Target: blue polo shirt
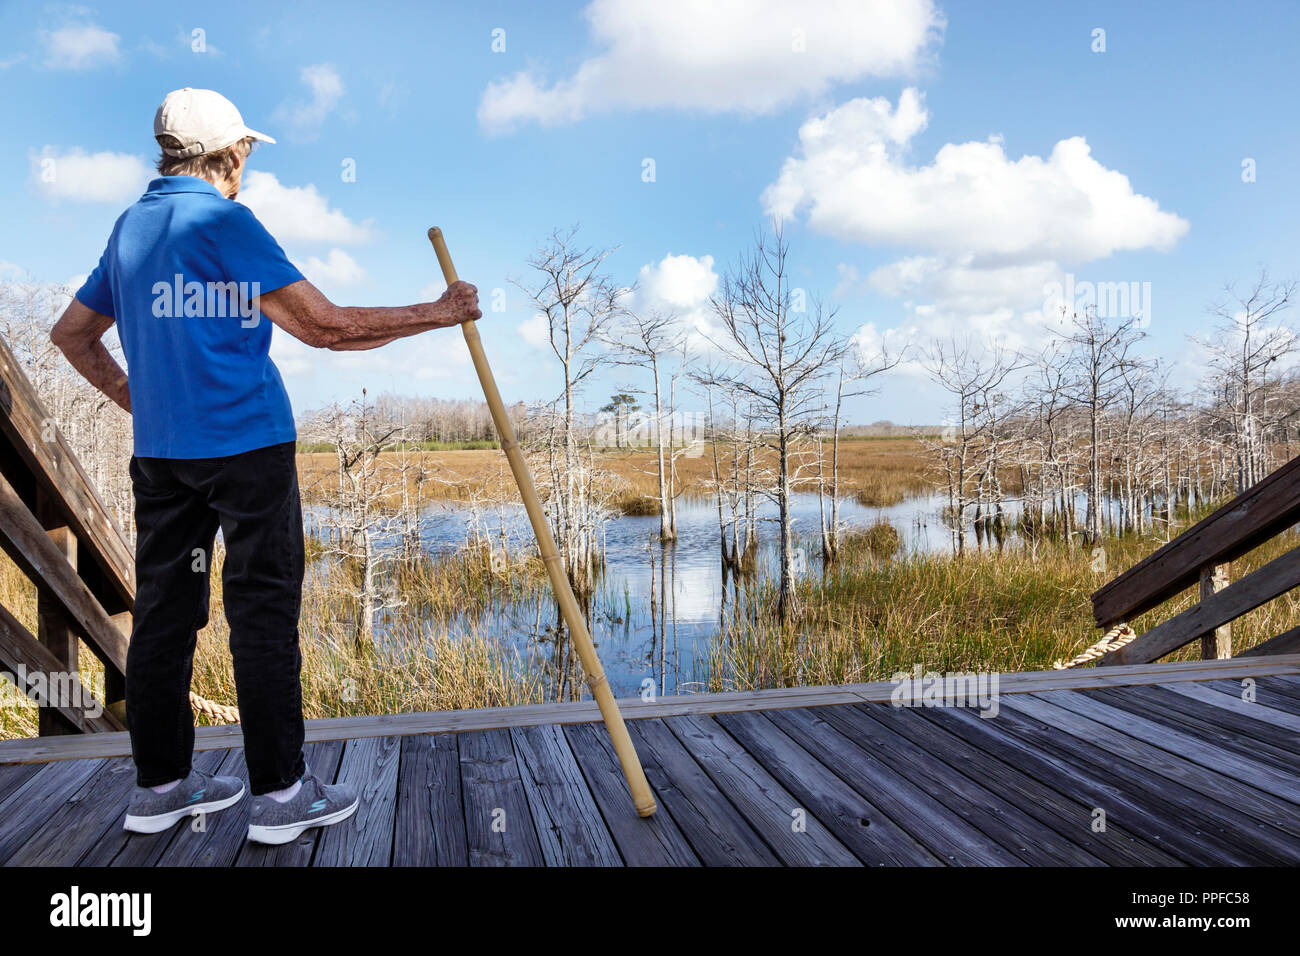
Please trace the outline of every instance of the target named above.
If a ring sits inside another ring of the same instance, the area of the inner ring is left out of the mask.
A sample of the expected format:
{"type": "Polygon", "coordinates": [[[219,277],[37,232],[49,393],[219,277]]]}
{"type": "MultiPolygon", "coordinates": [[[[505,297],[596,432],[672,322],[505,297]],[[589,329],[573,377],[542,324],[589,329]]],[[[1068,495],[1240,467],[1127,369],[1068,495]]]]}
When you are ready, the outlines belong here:
{"type": "Polygon", "coordinates": [[[304,278],[248,207],[225,198],[214,186],[196,177],[174,176],[153,179],[142,197],[118,218],[101,261],[75,296],[85,306],[115,320],[127,362],[136,456],[186,459],[222,457],[296,439],[291,405],[278,370],[269,356],[273,325],[256,308],[256,297],[304,278]]]}

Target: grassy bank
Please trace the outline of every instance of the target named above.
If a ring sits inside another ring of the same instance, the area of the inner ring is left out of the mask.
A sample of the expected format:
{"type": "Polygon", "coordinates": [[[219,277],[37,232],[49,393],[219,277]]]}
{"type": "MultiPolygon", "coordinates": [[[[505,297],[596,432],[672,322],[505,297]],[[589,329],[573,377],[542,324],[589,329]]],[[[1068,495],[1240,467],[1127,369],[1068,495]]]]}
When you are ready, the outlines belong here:
{"type": "MultiPolygon", "coordinates": [[[[302,655],[303,709],[308,718],[502,706],[542,702],[544,693],[541,670],[503,644],[497,635],[458,627],[454,635],[446,622],[454,615],[541,593],[546,585],[540,560],[492,563],[484,555],[470,551],[422,561],[403,569],[396,591],[406,605],[388,619],[386,638],[378,647],[355,639],[356,605],[350,571],[335,569],[331,576],[309,575],[304,590],[300,627],[302,655]]],[[[199,633],[191,689],[212,701],[233,705],[237,703],[221,590],[222,553],[219,549],[213,565],[210,623],[199,633]]],[[[36,589],[7,557],[0,555],[0,601],[33,633],[36,627],[36,589]]],[[[37,711],[7,680],[0,682],[0,738],[37,735],[37,711]]],[[[83,645],[80,657],[83,681],[99,696],[103,686],[102,666],[83,645]]]]}
{"type": "MultiPolygon", "coordinates": [[[[1135,536],[1106,541],[1106,573],[1094,570],[1092,553],[1055,544],[1041,545],[1036,557],[1024,552],[971,552],[959,559],[946,555],[918,555],[884,562],[869,555],[867,534],[851,535],[842,559],[828,576],[801,581],[800,597],[806,612],[798,625],[783,626],[764,620],[749,623],[713,643],[707,685],[710,690],[738,690],[884,680],[919,663],[927,670],[1009,672],[1048,669],[1054,661],[1072,657],[1101,637],[1093,621],[1089,595],[1108,580],[1158,547],[1163,540],[1135,536]]],[[[1233,622],[1233,648],[1240,651],[1300,624],[1300,596],[1292,592],[1233,622]]],[[[1279,536],[1232,566],[1234,581],[1296,545],[1296,534],[1279,536]]],[[[1140,634],[1195,603],[1197,590],[1193,588],[1131,623],[1140,634]]],[[[1199,659],[1198,641],[1165,660],[1199,659]]]]}

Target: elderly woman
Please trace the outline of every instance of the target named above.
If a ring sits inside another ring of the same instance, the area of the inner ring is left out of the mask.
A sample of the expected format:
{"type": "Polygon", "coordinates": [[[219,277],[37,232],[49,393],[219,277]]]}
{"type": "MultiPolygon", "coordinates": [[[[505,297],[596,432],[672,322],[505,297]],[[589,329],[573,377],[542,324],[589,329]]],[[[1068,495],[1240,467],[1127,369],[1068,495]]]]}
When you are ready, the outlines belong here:
{"type": "Polygon", "coordinates": [[[481,317],[474,286],[455,282],[438,302],[391,308],[337,307],[307,281],[249,209],[235,201],[252,144],[274,140],[247,127],[233,103],[214,91],[185,88],[168,94],[154,117],[154,135],[162,151],[156,180],[117,221],[102,258],[52,331],[52,340],[85,378],[133,416],[134,453],[130,466],[135,500],[137,592],[126,674],[126,711],[138,779],[124,822],[128,831],[159,832],[187,816],[231,807],[245,795],[240,779],[207,775],[191,768],[194,730],[188,695],[197,632],[208,620],[208,561],[218,526],[226,544],[223,591],[252,799],[249,839],[268,843],[288,843],[308,828],[345,821],[359,804],[352,787],[327,785],[312,775],[304,760],[298,627],[304,566],[303,532],[295,459],[296,432],[288,395],[269,353],[271,329],[262,316],[310,346],[339,350],[369,350],[399,338],[481,317]],[[130,377],[109,354],[100,338],[116,322],[130,377]]]}

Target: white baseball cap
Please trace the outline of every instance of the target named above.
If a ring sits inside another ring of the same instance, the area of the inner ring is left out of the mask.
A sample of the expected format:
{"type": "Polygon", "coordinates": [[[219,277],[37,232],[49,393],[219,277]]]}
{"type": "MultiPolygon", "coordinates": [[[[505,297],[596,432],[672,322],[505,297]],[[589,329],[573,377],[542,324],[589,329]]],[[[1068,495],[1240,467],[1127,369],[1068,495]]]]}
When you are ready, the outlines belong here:
{"type": "Polygon", "coordinates": [[[163,147],[164,154],[177,158],[193,157],[225,148],[247,137],[273,144],[277,140],[267,135],[248,128],[233,103],[214,90],[183,88],[169,93],[156,112],[154,122],[154,138],[165,135],[172,136],[181,143],[181,149],[163,147]]]}

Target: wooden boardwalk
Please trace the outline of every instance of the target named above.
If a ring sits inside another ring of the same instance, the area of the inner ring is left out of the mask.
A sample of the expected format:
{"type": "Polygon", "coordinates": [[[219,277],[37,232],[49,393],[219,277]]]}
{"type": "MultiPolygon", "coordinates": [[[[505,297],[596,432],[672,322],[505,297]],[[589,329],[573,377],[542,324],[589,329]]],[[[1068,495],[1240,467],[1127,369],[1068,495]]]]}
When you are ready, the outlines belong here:
{"type": "MultiPolygon", "coordinates": [[[[889,707],[890,683],[626,702],[632,736],[659,800],[660,812],[649,821],[636,818],[606,734],[588,704],[310,722],[308,760],[322,778],[356,783],[364,798],[355,819],[275,849],[246,843],[248,801],[211,817],[200,832],[187,822],[159,835],[127,835],[121,828],[124,803],[135,776],[120,733],[0,742],[0,850],[4,865],[166,866],[645,865],[1233,865],[1300,864],[1300,655],[1003,676],[998,714],[987,719],[966,708],[889,707]],[[1255,681],[1255,702],[1241,699],[1244,678],[1255,681]]],[[[232,728],[212,728],[201,736],[196,767],[244,777],[243,751],[229,745],[232,728]]]]}

